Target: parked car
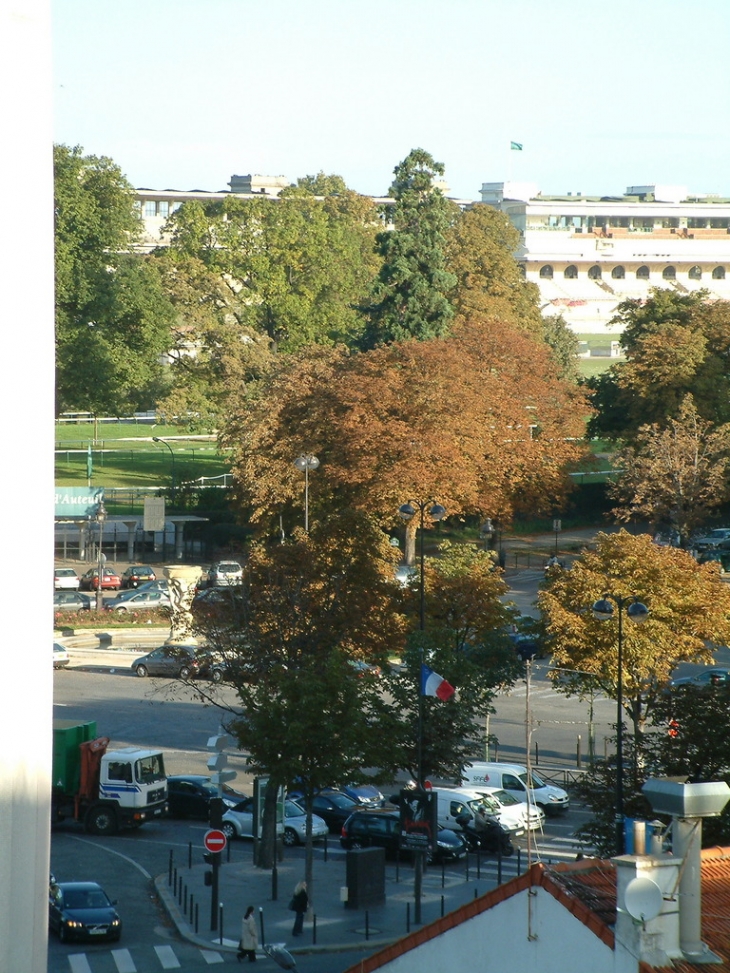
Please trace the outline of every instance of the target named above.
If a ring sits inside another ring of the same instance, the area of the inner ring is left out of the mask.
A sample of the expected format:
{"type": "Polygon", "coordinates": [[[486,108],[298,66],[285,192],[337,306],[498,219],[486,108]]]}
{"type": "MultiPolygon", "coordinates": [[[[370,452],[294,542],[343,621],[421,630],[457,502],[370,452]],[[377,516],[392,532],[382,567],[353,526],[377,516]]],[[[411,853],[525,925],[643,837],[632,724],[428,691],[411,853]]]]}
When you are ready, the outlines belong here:
{"type": "Polygon", "coordinates": [[[53,641],[53,668],[55,669],[68,667],[70,661],[68,651],[61,643],[53,641]]]}
{"type": "Polygon", "coordinates": [[[678,677],[671,680],[670,686],[675,687],[685,685],[700,687],[711,685],[719,685],[727,683],[730,679],[730,669],[719,667],[714,667],[705,669],[688,676],[678,677]]]}
{"type": "MultiPolygon", "coordinates": [[[[373,847],[383,847],[388,857],[398,857],[400,853],[400,811],[384,808],[369,808],[355,811],[345,823],[342,828],[340,840],[341,846],[346,849],[373,847]]],[[[437,832],[435,851],[427,856],[429,861],[451,861],[463,858],[467,852],[466,841],[451,829],[439,828],[437,832]]]]}
{"type": "Polygon", "coordinates": [[[122,931],[122,921],[115,907],[116,903],[111,901],[100,885],[95,882],[53,882],[49,887],[49,928],[57,934],[61,942],[72,940],[90,940],[105,939],[118,942],[122,931]]]}
{"type": "Polygon", "coordinates": [[[169,583],[167,579],[156,579],[155,580],[142,583],[137,588],[138,591],[145,591],[152,590],[161,591],[168,595],[169,591],[169,583]]]}
{"type": "Polygon", "coordinates": [[[125,570],[121,577],[122,588],[137,588],[142,584],[157,580],[154,570],[149,565],[132,565],[125,570]]]}
{"type": "Polygon", "coordinates": [[[723,542],[717,548],[697,553],[696,558],[699,564],[711,562],[718,563],[721,573],[727,573],[730,569],[730,550],[726,548],[727,542],[723,542]]]}
{"type": "Polygon", "coordinates": [[[237,585],[242,583],[243,573],[242,566],[236,561],[221,561],[215,563],[210,567],[207,577],[209,587],[237,585]]]}
{"type": "Polygon", "coordinates": [[[356,674],[361,677],[378,678],[382,675],[382,670],[379,666],[371,664],[359,659],[347,659],[348,663],[356,674]]]}
{"type": "Polygon", "coordinates": [[[385,798],[381,791],[374,785],[366,783],[349,783],[342,786],[341,789],[344,793],[363,806],[370,807],[382,807],[385,803],[385,798]]]}
{"type": "MultiPolygon", "coordinates": [[[[121,580],[118,574],[112,568],[102,568],[102,575],[101,586],[102,590],[119,590],[121,586],[121,580]]],[[[91,568],[80,578],[80,586],[81,590],[98,591],[99,584],[98,579],[99,573],[97,568],[91,568]]]]}
{"type": "MultiPolygon", "coordinates": [[[[168,804],[170,816],[178,818],[190,817],[204,820],[208,820],[210,811],[210,800],[218,796],[218,787],[209,776],[199,775],[175,775],[167,777],[168,787],[168,804]]],[[[245,797],[225,783],[222,788],[222,796],[225,808],[234,807],[245,797]]]]}
{"type": "MultiPolygon", "coordinates": [[[[253,837],[253,821],[254,803],[252,798],[248,798],[224,812],[222,829],[228,838],[241,837],[253,837]]],[[[284,820],[283,843],[287,846],[293,846],[304,842],[306,835],[306,812],[302,806],[291,800],[286,800],[284,804],[284,820]]],[[[328,827],[324,820],[314,813],[312,819],[312,837],[314,841],[324,837],[328,834],[328,827]]]]}
{"type": "Polygon", "coordinates": [[[131,666],[133,672],[139,677],[158,676],[187,679],[197,674],[198,670],[198,664],[195,655],[195,650],[188,646],[168,645],[162,645],[134,661],[131,666]]]}
{"type": "Polygon", "coordinates": [[[329,789],[321,791],[312,798],[312,810],[325,821],[331,833],[340,834],[343,825],[353,812],[362,806],[358,802],[343,792],[335,789],[329,789]]]}
{"type": "Polygon", "coordinates": [[[715,528],[702,535],[692,538],[689,545],[692,550],[700,552],[716,548],[724,541],[730,540],[730,528],[715,528]]]}
{"type": "Polygon", "coordinates": [[[121,612],[132,612],[168,608],[172,605],[167,594],[158,590],[146,590],[142,591],[132,589],[120,593],[115,597],[105,602],[103,607],[107,610],[121,612]]]}
{"type": "Polygon", "coordinates": [[[53,604],[54,608],[54,612],[59,611],[74,611],[89,610],[91,603],[91,599],[86,595],[77,591],[69,590],[60,590],[54,592],[53,604]]]}
{"type": "Polygon", "coordinates": [[[75,570],[71,568],[56,567],[54,570],[54,590],[78,590],[80,585],[80,580],[75,570]]]}

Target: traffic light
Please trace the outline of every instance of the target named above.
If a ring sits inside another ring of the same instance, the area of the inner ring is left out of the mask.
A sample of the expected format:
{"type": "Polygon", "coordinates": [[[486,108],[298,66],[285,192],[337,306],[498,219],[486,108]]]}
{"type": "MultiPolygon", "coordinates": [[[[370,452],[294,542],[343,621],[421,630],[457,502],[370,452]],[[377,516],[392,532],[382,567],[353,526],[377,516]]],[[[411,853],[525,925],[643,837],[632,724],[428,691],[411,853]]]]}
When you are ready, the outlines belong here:
{"type": "Polygon", "coordinates": [[[222,826],[223,806],[223,802],[222,798],[216,797],[210,799],[209,806],[209,824],[211,829],[220,829],[222,826]]]}

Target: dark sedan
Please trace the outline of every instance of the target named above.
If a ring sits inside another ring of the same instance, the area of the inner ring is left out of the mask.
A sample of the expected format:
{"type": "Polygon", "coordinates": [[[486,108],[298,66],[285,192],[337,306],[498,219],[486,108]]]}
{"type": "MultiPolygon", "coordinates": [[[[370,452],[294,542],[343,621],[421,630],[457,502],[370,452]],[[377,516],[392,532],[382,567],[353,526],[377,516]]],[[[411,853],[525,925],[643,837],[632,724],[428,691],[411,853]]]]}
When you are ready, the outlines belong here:
{"type": "Polygon", "coordinates": [[[134,565],[128,567],[121,576],[121,587],[127,589],[132,588],[137,588],[141,585],[156,580],[156,576],[154,570],[148,565],[134,565]]]}
{"type": "MultiPolygon", "coordinates": [[[[209,815],[210,800],[218,796],[218,786],[212,782],[210,777],[202,775],[174,775],[167,778],[168,784],[168,804],[170,816],[180,818],[189,817],[208,821],[209,815]]],[[[245,797],[224,783],[223,788],[224,811],[240,802],[245,797]]]]}
{"type": "Polygon", "coordinates": [[[96,882],[67,882],[65,883],[52,883],[49,888],[49,928],[57,934],[61,942],[72,940],[91,940],[104,939],[114,941],[119,940],[122,932],[122,923],[114,904],[96,882]]]}
{"type": "Polygon", "coordinates": [[[710,685],[721,685],[727,683],[730,679],[730,670],[718,667],[701,670],[693,675],[680,677],[672,679],[670,685],[674,687],[685,685],[696,687],[702,687],[710,685]]]}
{"type": "Polygon", "coordinates": [[[194,648],[171,644],[160,646],[143,656],[135,660],[131,665],[132,670],[138,677],[157,676],[186,679],[197,674],[198,666],[194,648]]]}
{"type": "Polygon", "coordinates": [[[353,812],[361,806],[357,801],[340,791],[332,789],[319,792],[312,800],[312,811],[325,821],[331,833],[340,834],[343,825],[353,812]]]}

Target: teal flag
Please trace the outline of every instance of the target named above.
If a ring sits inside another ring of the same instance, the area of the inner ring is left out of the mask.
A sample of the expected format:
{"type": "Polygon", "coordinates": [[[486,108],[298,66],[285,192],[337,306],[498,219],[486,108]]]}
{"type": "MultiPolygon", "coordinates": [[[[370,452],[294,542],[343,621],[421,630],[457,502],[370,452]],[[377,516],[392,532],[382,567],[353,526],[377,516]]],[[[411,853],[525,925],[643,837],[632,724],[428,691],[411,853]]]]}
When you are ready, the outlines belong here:
{"type": "Polygon", "coordinates": [[[89,480],[92,478],[93,470],[93,462],[91,446],[89,444],[87,455],[87,477],[89,480]]]}
{"type": "Polygon", "coordinates": [[[523,147],[523,145],[514,141],[511,141],[510,146],[511,150],[513,150],[522,151],[523,147]]]}

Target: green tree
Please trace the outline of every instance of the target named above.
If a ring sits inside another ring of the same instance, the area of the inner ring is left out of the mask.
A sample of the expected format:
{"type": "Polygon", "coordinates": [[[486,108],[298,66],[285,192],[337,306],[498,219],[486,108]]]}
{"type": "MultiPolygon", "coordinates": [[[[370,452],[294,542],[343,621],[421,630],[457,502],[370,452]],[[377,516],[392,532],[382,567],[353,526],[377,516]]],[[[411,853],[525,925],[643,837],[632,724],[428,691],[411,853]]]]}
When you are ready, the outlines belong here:
{"type": "Polygon", "coordinates": [[[437,179],[444,174],[444,166],[423,149],[414,149],[395,169],[389,194],[396,202],[384,208],[384,218],[390,220],[393,227],[378,234],[377,243],[382,264],[370,301],[367,329],[363,337],[363,347],[371,348],[381,344],[413,338],[420,340],[448,335],[454,313],[449,297],[457,279],[446,267],[446,234],[458,213],[457,207],[445,198],[437,184],[437,179]]]}
{"type": "Polygon", "coordinates": [[[612,322],[623,328],[621,342],[626,352],[626,361],[615,365],[600,377],[589,381],[596,413],[590,423],[590,435],[604,435],[613,438],[632,438],[640,426],[651,424],[665,425],[669,417],[676,416],[686,395],[692,394],[700,417],[719,425],[730,420],[730,302],[708,302],[706,291],[683,295],[671,289],[652,289],[648,300],[628,300],[621,303],[612,322]]]}
{"type": "Polygon", "coordinates": [[[649,619],[638,625],[624,618],[623,633],[622,699],[635,737],[639,735],[672,671],[680,661],[711,661],[710,643],[725,644],[730,636],[730,588],[722,582],[716,565],[699,565],[686,551],[654,545],[649,534],[632,535],[623,530],[614,534],[598,533],[594,550],[585,550],[575,561],[570,571],[554,569],[537,600],[553,647],[554,683],[556,690],[567,695],[580,695],[599,690],[613,700],[618,692],[617,623],[596,620],[590,607],[606,593],[628,599],[635,596],[649,607],[649,619]]]}
{"type": "Polygon", "coordinates": [[[164,387],[164,373],[160,358],[171,344],[172,309],[155,266],[149,258],[131,252],[142,227],[130,186],[117,166],[107,157],[84,156],[80,147],[54,146],[56,276],[57,401],[59,410],[79,410],[120,415],[138,409],[151,408],[164,387]]]}
{"type": "Polygon", "coordinates": [[[704,522],[710,513],[722,504],[728,497],[728,471],[730,467],[730,423],[716,428],[699,416],[692,397],[688,395],[680,407],[678,416],[662,428],[655,424],[639,428],[632,446],[624,448],[614,458],[613,463],[621,472],[609,489],[609,495],[620,502],[612,512],[620,522],[636,518],[647,519],[656,525],[670,525],[678,531],[685,544],[692,530],[704,522]]]}

